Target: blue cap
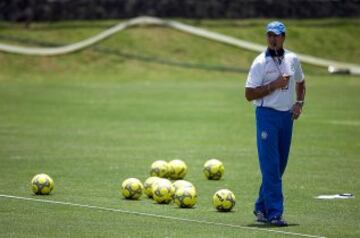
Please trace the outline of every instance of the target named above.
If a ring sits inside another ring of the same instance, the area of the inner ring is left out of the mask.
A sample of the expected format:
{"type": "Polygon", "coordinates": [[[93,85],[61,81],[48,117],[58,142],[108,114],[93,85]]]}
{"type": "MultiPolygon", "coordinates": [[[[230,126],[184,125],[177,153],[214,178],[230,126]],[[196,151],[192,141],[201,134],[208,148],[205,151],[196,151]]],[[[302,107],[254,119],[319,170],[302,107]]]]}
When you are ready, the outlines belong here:
{"type": "Polygon", "coordinates": [[[286,28],[284,24],[283,23],[278,21],[273,21],[275,22],[270,22],[267,26],[267,33],[270,32],[272,32],[276,34],[277,35],[279,35],[286,32],[286,28]]]}

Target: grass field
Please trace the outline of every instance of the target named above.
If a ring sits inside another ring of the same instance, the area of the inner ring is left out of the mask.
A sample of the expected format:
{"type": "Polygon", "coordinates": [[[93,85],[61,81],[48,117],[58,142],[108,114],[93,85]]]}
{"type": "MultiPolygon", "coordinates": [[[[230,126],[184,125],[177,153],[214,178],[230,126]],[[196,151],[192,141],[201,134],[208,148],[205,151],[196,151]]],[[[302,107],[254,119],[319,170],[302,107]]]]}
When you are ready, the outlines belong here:
{"type": "MultiPolygon", "coordinates": [[[[263,227],[257,225],[251,212],[260,180],[257,158],[253,106],[245,100],[243,92],[246,72],[240,73],[173,66],[125,56],[132,55],[197,64],[218,65],[247,69],[256,54],[159,27],[131,28],[90,49],[71,55],[56,57],[31,57],[0,53],[0,194],[37,198],[31,191],[30,180],[36,173],[47,172],[55,181],[55,189],[51,195],[39,197],[43,199],[83,204],[197,220],[226,223],[252,228],[263,227]],[[172,205],[158,205],[144,197],[138,201],[123,200],[119,192],[121,182],[127,177],[136,177],[144,181],[148,176],[151,163],[157,159],[169,160],[180,158],[187,163],[189,170],[186,179],[194,183],[198,191],[198,203],[194,209],[180,209],[172,205]],[[234,212],[218,214],[211,205],[212,194],[219,188],[230,188],[238,199],[234,212]],[[219,181],[207,181],[201,171],[203,163],[213,157],[221,159],[225,166],[225,177],[219,181]],[[117,55],[97,50],[102,47],[115,50],[117,55]]],[[[291,225],[286,228],[270,228],[275,230],[329,237],[359,237],[360,207],[359,199],[322,201],[313,199],[315,195],[348,192],[360,196],[360,111],[360,77],[344,75],[328,75],[324,69],[304,65],[308,91],[303,116],[295,124],[292,148],[288,167],[283,180],[286,204],[285,218],[291,225]]],[[[294,235],[165,219],[60,205],[0,198],[0,237],[275,237],[296,237],[294,235]]],[[[285,21],[289,30],[287,46],[294,51],[326,58],[360,64],[360,21],[356,19],[285,21]]],[[[93,22],[67,22],[34,24],[28,29],[16,24],[0,23],[0,41],[17,44],[16,38],[60,44],[74,42],[92,35],[112,25],[115,21],[93,22]]],[[[265,20],[227,21],[207,21],[197,22],[188,20],[184,22],[263,44],[265,20]]]]}

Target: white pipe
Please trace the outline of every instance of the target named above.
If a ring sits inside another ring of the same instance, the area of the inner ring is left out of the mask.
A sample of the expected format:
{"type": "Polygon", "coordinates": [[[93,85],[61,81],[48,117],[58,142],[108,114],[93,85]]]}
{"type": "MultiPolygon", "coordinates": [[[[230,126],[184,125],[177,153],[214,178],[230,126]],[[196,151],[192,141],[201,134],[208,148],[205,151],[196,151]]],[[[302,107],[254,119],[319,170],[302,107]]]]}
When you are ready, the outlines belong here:
{"type": "MultiPolygon", "coordinates": [[[[70,45],[55,47],[47,47],[41,48],[16,46],[5,44],[0,44],[0,50],[9,53],[43,56],[52,56],[66,54],[81,50],[89,47],[109,37],[118,32],[130,27],[138,25],[155,25],[166,26],[180,31],[185,32],[219,42],[257,52],[261,52],[265,50],[266,46],[239,39],[219,33],[213,32],[200,28],[184,24],[179,22],[151,17],[138,17],[122,23],[120,23],[94,36],[70,45]]],[[[302,62],[318,66],[326,67],[329,69],[347,71],[352,74],[360,75],[360,65],[328,60],[308,55],[301,54],[297,54],[302,62]]]]}

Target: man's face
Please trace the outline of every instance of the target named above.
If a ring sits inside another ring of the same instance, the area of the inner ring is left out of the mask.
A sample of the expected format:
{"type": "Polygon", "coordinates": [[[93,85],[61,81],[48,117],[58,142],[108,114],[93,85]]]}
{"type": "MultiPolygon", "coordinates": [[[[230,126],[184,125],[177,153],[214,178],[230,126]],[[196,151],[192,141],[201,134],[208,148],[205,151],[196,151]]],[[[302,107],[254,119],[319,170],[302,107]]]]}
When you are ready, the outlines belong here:
{"type": "Polygon", "coordinates": [[[267,35],[267,39],[268,47],[273,50],[278,50],[282,48],[285,40],[285,36],[281,34],[280,35],[276,35],[276,34],[272,32],[268,32],[267,35]]]}

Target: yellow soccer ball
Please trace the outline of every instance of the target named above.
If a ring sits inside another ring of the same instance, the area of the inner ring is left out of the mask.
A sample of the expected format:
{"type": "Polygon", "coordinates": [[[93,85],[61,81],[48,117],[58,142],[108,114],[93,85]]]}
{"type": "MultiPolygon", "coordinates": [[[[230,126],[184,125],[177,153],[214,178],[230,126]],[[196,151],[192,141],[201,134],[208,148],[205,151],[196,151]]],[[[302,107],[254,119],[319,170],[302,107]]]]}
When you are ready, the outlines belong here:
{"type": "Polygon", "coordinates": [[[154,197],[153,196],[152,185],[161,178],[157,177],[150,177],[146,179],[144,183],[144,193],[150,198],[154,197]]]}
{"type": "Polygon", "coordinates": [[[218,180],[223,176],[224,172],[224,166],[222,162],[216,159],[211,159],[205,162],[207,163],[204,164],[203,171],[204,175],[210,180],[218,180]]]}
{"type": "Polygon", "coordinates": [[[186,176],[188,168],[184,161],[178,159],[174,159],[176,160],[173,160],[168,163],[169,165],[169,178],[172,179],[176,180],[178,179],[182,179],[186,176]]]}
{"type": "Polygon", "coordinates": [[[127,199],[137,199],[142,195],[144,187],[140,180],[136,178],[129,178],[125,180],[124,180],[122,184],[122,195],[127,199]]]}
{"type": "Polygon", "coordinates": [[[177,181],[173,182],[173,185],[175,189],[175,193],[177,189],[183,187],[194,187],[194,186],[191,182],[184,180],[175,180],[177,181]]]}
{"type": "Polygon", "coordinates": [[[235,194],[234,196],[233,192],[227,189],[221,189],[214,194],[213,199],[213,204],[215,208],[219,211],[224,212],[228,212],[232,210],[235,205],[236,201],[235,194]]]}
{"type": "Polygon", "coordinates": [[[158,160],[154,162],[153,162],[151,166],[150,173],[151,176],[155,176],[157,177],[164,178],[168,177],[169,171],[169,166],[167,162],[163,160],[158,160]]]}
{"type": "Polygon", "coordinates": [[[46,174],[39,174],[34,176],[31,182],[32,186],[32,191],[37,195],[48,195],[54,188],[54,182],[52,178],[46,174]]]}
{"type": "Polygon", "coordinates": [[[190,208],[194,206],[196,204],[197,200],[197,195],[195,187],[181,187],[177,189],[174,196],[174,200],[177,205],[181,208],[190,208]]]}
{"type": "Polygon", "coordinates": [[[156,202],[162,204],[160,203],[168,204],[172,201],[175,191],[175,189],[171,183],[168,179],[161,179],[157,181],[152,185],[153,194],[153,198],[156,202]]]}

